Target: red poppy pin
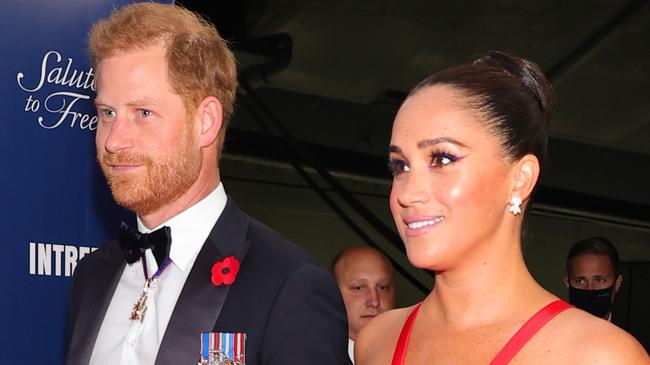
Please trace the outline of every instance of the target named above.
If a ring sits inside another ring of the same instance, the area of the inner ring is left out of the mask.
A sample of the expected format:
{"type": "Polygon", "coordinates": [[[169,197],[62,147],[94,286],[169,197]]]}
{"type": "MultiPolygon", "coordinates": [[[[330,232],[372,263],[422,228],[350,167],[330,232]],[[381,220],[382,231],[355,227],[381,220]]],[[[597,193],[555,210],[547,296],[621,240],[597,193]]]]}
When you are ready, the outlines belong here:
{"type": "Polygon", "coordinates": [[[232,284],[235,280],[240,268],[240,263],[236,258],[232,256],[228,256],[222,260],[215,263],[212,267],[211,273],[212,271],[211,279],[212,283],[216,286],[220,286],[223,284],[228,285],[232,284]]]}

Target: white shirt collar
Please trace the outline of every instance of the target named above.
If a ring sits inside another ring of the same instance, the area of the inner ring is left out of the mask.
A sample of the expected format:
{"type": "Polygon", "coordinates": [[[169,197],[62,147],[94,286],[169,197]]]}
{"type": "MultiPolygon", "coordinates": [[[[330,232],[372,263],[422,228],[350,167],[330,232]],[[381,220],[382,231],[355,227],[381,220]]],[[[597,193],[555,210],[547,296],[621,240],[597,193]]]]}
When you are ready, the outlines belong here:
{"type": "Polygon", "coordinates": [[[172,243],[169,256],[172,261],[181,271],[185,271],[188,266],[195,260],[201,248],[224,209],[226,204],[227,198],[223,185],[221,181],[215,189],[200,201],[189,208],[181,212],[153,229],[146,228],[138,216],[137,218],[138,230],[144,233],[148,233],[157,229],[163,226],[167,226],[171,228],[172,243]]]}

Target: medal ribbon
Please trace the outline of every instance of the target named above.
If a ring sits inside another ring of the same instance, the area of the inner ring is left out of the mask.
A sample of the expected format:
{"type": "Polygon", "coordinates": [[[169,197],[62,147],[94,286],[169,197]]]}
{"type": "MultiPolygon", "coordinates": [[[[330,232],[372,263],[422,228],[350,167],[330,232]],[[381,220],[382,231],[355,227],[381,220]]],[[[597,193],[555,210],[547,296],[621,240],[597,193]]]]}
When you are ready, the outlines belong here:
{"type": "Polygon", "coordinates": [[[165,259],[165,260],[162,265],[154,274],[151,278],[149,277],[148,273],[148,269],[144,255],[143,255],[142,259],[144,275],[145,276],[145,280],[150,281],[151,281],[160,277],[165,271],[169,266],[171,262],[170,258],[165,259]]]}
{"type": "Polygon", "coordinates": [[[246,333],[207,332],[201,333],[201,359],[207,361],[208,364],[211,356],[222,359],[226,361],[230,360],[234,364],[245,364],[245,345],[246,333]]]}

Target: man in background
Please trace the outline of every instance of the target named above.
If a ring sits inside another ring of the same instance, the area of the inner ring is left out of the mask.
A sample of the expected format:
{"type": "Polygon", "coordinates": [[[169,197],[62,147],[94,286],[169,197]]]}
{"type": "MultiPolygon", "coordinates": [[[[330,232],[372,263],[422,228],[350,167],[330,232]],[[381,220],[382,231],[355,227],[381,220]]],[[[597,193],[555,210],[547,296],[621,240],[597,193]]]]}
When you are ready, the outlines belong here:
{"type": "Polygon", "coordinates": [[[66,344],[66,364],[198,364],[350,364],[345,349],[346,326],[343,301],[332,277],[317,265],[306,252],[241,211],[227,194],[220,179],[219,160],[229,119],[233,112],[237,84],[235,58],[213,25],[182,7],[143,2],[127,6],[95,24],[90,34],[89,48],[97,82],[96,104],[99,119],[96,134],[96,156],[117,203],[137,214],[137,230],[123,225],[117,240],[109,241],[79,262],[71,286],[66,344]]]}
{"type": "Polygon", "coordinates": [[[348,348],[350,358],[354,361],[354,342],[358,333],[365,324],[377,315],[394,308],[395,298],[395,280],[393,267],[385,255],[378,250],[367,246],[354,246],[339,253],[332,262],[331,269],[335,277],[345,304],[349,327],[348,337],[349,341],[348,348]]]}
{"type": "Polygon", "coordinates": [[[567,273],[564,279],[565,284],[569,290],[569,300],[571,304],[596,316],[612,321],[612,306],[624,278],[619,271],[619,255],[613,244],[604,237],[590,237],[576,243],[570,248],[566,262],[567,273]]]}

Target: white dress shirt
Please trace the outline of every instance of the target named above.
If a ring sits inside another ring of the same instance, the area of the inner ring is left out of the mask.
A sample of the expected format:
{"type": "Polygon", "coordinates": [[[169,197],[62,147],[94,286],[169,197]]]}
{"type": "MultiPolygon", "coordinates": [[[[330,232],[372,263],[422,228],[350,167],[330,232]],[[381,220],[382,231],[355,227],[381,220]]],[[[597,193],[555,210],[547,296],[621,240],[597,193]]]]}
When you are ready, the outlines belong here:
{"type": "MultiPolygon", "coordinates": [[[[138,231],[148,233],[163,226],[171,227],[172,243],[170,249],[171,264],[155,282],[148,295],[147,309],[142,322],[130,319],[133,307],[142,294],[145,283],[144,269],[142,259],[125,267],[107,310],[97,337],[90,362],[91,365],[113,363],[122,365],[139,364],[154,364],[164,334],[181,291],[201,248],[226,205],[227,198],[222,183],[203,199],[191,207],[151,230],[147,229],[138,218],[138,231]]],[[[157,270],[157,265],[151,250],[147,250],[144,256],[148,273],[151,277],[157,270]]]]}
{"type": "Polygon", "coordinates": [[[352,363],[354,365],[355,361],[354,356],[354,351],[355,341],[349,338],[348,345],[348,353],[352,363]]]}

